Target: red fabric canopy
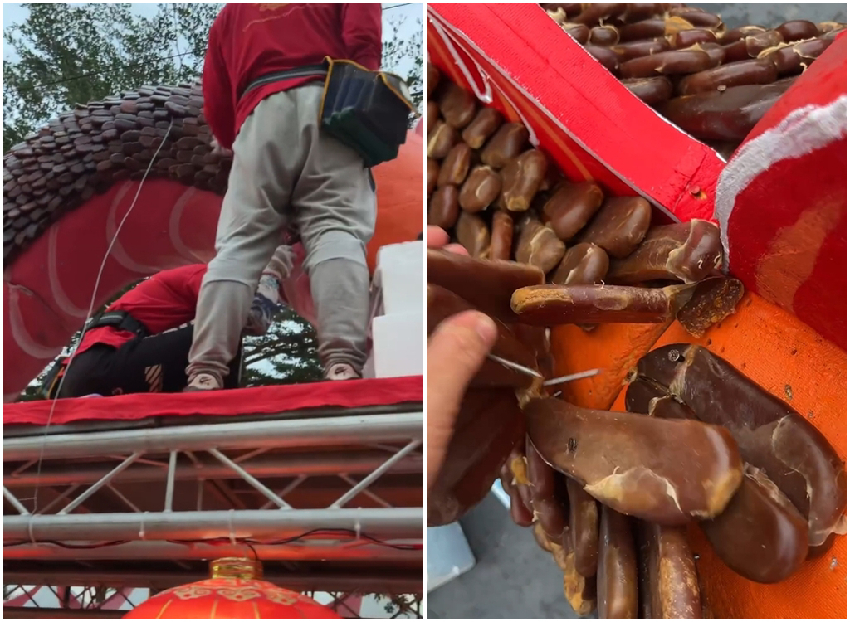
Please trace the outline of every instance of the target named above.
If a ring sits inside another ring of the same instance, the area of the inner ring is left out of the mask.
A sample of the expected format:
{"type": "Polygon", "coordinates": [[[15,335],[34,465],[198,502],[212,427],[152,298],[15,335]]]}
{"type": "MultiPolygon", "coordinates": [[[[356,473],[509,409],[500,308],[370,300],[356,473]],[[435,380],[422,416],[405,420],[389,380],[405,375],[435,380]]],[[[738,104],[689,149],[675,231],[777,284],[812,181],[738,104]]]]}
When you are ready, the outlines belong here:
{"type": "Polygon", "coordinates": [[[227,416],[282,413],[312,408],[354,408],[423,402],[423,376],[410,377],[370,379],[337,382],[325,382],[250,388],[220,391],[171,394],[136,394],[113,397],[74,398],[57,400],[51,417],[52,400],[25,402],[5,405],[3,411],[3,425],[46,425],[49,419],[51,425],[59,425],[82,421],[130,421],[153,417],[197,415],[210,416],[227,416]]]}

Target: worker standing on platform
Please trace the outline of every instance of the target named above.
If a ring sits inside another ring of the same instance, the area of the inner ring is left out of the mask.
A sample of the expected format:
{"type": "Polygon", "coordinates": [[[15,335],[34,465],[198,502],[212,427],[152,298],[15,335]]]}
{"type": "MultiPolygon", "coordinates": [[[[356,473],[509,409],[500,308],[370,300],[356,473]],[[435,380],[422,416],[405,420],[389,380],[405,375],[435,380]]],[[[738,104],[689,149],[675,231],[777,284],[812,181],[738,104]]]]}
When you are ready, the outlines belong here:
{"type": "MultiPolygon", "coordinates": [[[[193,332],[192,321],[195,315],[202,280],[207,270],[207,264],[197,264],[162,271],[143,281],[120,297],[90,323],[73,357],[57,362],[44,381],[46,397],[77,397],[89,395],[120,395],[134,393],[171,393],[183,391],[187,383],[186,370],[193,332]]],[[[290,270],[288,247],[280,246],[262,274],[246,323],[240,331],[240,340],[233,358],[228,363],[229,373],[225,386],[232,389],[238,386],[241,368],[241,333],[253,336],[264,334],[272,323],[272,316],[281,303],[281,283],[290,270]]]]}
{"type": "Polygon", "coordinates": [[[325,58],[350,60],[372,71],[379,68],[382,50],[381,4],[280,3],[276,4],[226,4],[210,30],[203,75],[204,115],[220,148],[233,150],[233,163],[218,225],[215,258],[211,261],[201,289],[192,347],[189,357],[187,390],[222,389],[260,273],[280,240],[281,230],[292,225],[306,248],[305,264],[317,313],[319,353],[328,380],[344,380],[359,377],[366,358],[369,274],[364,249],[373,234],[376,216],[375,183],[360,154],[320,129],[319,117],[324,103],[325,58]]]}

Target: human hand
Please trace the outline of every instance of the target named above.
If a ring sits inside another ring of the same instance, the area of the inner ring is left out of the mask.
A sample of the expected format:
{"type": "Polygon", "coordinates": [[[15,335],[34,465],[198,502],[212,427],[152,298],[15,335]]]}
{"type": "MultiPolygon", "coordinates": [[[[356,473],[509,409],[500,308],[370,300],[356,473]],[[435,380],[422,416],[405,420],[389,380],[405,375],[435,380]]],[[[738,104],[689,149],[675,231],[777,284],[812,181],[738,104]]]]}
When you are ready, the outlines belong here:
{"type": "Polygon", "coordinates": [[[443,320],[429,339],[427,350],[427,485],[429,490],[445,458],[463,396],[469,384],[495,343],[497,336],[497,327],[491,317],[476,311],[466,311],[443,320]]]}
{"type": "Polygon", "coordinates": [[[428,226],[426,232],[426,244],[428,248],[442,248],[445,250],[459,254],[468,255],[467,250],[459,244],[449,244],[450,239],[448,234],[441,228],[434,226],[428,226]]]}
{"type": "MultiPolygon", "coordinates": [[[[480,312],[468,311],[448,318],[437,328],[429,340],[427,352],[428,379],[427,442],[427,484],[429,488],[444,460],[462,399],[468,385],[482,364],[496,340],[496,326],[492,319],[480,312]]],[[[465,248],[457,244],[449,244],[449,235],[439,227],[429,226],[426,231],[426,243],[429,248],[440,248],[460,254],[468,254],[465,248]]]]}
{"type": "Polygon", "coordinates": [[[213,154],[223,157],[227,157],[232,156],[232,150],[223,148],[218,142],[214,135],[211,139],[210,144],[213,154]]]}

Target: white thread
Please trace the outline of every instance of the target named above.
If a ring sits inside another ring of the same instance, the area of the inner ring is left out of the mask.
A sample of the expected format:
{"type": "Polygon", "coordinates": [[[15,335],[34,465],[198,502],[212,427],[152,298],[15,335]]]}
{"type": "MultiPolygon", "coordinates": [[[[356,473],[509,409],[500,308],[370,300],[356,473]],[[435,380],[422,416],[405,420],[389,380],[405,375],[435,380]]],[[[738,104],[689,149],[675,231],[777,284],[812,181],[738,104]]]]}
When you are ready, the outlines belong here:
{"type": "MultiPolygon", "coordinates": [[[[137,188],[136,193],[126,213],[114,233],[98,271],[85,321],[88,322],[91,317],[96,298],[97,292],[107,260],[124,224],[135,206],[144,183],[152,168],[155,160],[170,134],[173,124],[173,117],[167,129],[148,166],[137,188]]],[[[44,430],[37,468],[36,481],[40,475],[40,470],[43,462],[44,452],[46,445],[47,432],[51,423],[56,404],[69,369],[76,355],[77,350],[89,328],[84,324],[80,337],[69,357],[52,402],[47,421],[44,430]]],[[[34,494],[33,513],[38,510],[38,484],[35,485],[34,494]]]]}
{"type": "Polygon", "coordinates": [[[229,538],[232,546],[237,546],[237,541],[234,533],[233,524],[233,518],[235,510],[234,508],[230,508],[229,513],[229,538]]]}
{"type": "Polygon", "coordinates": [[[542,384],[546,387],[565,383],[584,378],[596,376],[601,371],[598,369],[593,369],[568,375],[548,380],[542,384]]]}
{"type": "Polygon", "coordinates": [[[145,516],[148,512],[143,512],[141,516],[141,522],[139,532],[139,536],[140,540],[144,540],[145,538],[145,529],[144,522],[145,516]]]}
{"type": "Polygon", "coordinates": [[[38,545],[34,537],[33,530],[33,520],[35,515],[34,513],[30,515],[28,522],[28,532],[32,545],[38,545]]]}
{"type": "Polygon", "coordinates": [[[541,375],[535,371],[531,369],[518,364],[493,354],[491,352],[486,356],[493,361],[505,367],[536,378],[541,377],[541,375]]]}

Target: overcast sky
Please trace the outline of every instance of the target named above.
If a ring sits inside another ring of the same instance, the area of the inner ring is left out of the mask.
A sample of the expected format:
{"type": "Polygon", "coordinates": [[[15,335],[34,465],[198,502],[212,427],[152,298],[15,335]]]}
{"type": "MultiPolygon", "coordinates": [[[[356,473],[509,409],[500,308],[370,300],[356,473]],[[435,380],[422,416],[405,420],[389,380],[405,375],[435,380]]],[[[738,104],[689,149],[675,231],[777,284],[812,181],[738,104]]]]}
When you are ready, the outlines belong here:
{"type": "MultiPolygon", "coordinates": [[[[422,3],[391,2],[393,3],[384,3],[384,19],[385,33],[390,32],[389,21],[401,20],[400,33],[404,38],[411,37],[420,26],[417,21],[417,17],[422,22],[423,8],[422,3]]],[[[2,7],[3,27],[4,33],[8,27],[25,21],[29,11],[19,3],[4,3],[2,7]]],[[[132,3],[133,10],[142,15],[156,15],[156,3],[150,3],[132,3]]],[[[14,52],[8,49],[4,39],[3,48],[3,59],[15,59],[14,52]]],[[[403,65],[392,69],[399,73],[404,73],[410,68],[403,65]]]]}

